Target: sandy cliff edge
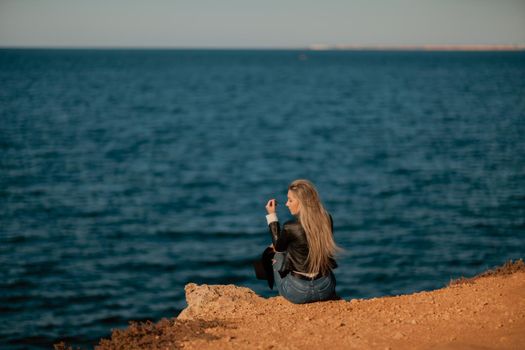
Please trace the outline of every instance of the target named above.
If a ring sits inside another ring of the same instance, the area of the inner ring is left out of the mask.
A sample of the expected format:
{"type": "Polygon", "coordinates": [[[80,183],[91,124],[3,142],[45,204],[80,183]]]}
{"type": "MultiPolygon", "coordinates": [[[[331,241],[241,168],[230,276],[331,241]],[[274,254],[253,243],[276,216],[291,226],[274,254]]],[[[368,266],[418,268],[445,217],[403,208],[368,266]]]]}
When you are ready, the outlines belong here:
{"type": "Polygon", "coordinates": [[[379,298],[330,301],[299,305],[292,304],[281,297],[262,298],[249,289],[232,285],[198,285],[191,283],[185,287],[188,306],[176,318],[164,319],[156,323],[131,323],[127,329],[114,330],[110,339],[102,339],[96,349],[100,350],[117,349],[239,349],[307,349],[325,346],[337,349],[525,349],[525,265],[521,259],[470,279],[460,279],[441,289],[413,294],[379,298]]]}

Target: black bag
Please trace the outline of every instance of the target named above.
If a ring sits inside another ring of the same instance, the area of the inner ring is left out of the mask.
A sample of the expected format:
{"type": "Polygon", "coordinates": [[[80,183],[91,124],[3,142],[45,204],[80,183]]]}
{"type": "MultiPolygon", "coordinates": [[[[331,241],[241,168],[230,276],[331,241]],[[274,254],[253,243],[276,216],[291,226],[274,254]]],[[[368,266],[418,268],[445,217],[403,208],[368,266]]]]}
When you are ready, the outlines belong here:
{"type": "Polygon", "coordinates": [[[275,252],[271,247],[267,247],[263,252],[261,256],[260,260],[254,261],[253,264],[255,272],[256,278],[262,280],[267,280],[269,288],[273,290],[274,280],[273,270],[272,265],[272,260],[275,254],[275,252]]]}

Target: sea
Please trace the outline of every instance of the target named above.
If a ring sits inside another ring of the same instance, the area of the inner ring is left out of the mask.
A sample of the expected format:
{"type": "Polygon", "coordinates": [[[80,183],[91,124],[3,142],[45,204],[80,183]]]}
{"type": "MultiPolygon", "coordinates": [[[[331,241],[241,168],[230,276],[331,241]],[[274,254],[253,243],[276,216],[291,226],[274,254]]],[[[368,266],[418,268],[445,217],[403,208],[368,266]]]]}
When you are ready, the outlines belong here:
{"type": "Polygon", "coordinates": [[[115,49],[0,49],[0,349],[49,349],[60,341],[87,349],[132,322],[175,317],[185,306],[185,284],[230,284],[250,288],[263,297],[277,296],[264,280],[256,280],[252,264],[271,241],[265,218],[265,204],[275,197],[281,223],[291,218],[285,204],[288,184],[299,177],[312,180],[333,220],[335,241],[344,250],[337,258],[337,293],[345,300],[397,295],[443,288],[453,279],[477,274],[511,260],[525,258],[525,52],[256,50],[188,49],[169,50],[115,49]]]}

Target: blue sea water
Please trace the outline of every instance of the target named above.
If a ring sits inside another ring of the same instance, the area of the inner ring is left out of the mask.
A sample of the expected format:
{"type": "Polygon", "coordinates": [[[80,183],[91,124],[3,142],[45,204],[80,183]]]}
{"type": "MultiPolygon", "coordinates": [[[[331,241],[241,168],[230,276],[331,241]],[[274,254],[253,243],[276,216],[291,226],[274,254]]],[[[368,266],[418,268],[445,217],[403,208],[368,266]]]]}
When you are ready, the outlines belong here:
{"type": "Polygon", "coordinates": [[[475,274],[525,254],[525,52],[447,52],[211,50],[0,50],[0,347],[12,349],[47,349],[60,340],[90,348],[114,328],[123,328],[132,320],[155,320],[176,316],[185,305],[184,286],[188,282],[245,286],[266,297],[275,295],[264,282],[255,279],[251,263],[271,241],[264,218],[266,200],[275,197],[282,204],[277,213],[284,221],[289,215],[284,205],[288,183],[297,178],[308,178],[316,184],[324,203],[334,218],[336,242],[347,251],[338,257],[337,292],[345,299],[401,294],[443,287],[453,278],[475,274]]]}

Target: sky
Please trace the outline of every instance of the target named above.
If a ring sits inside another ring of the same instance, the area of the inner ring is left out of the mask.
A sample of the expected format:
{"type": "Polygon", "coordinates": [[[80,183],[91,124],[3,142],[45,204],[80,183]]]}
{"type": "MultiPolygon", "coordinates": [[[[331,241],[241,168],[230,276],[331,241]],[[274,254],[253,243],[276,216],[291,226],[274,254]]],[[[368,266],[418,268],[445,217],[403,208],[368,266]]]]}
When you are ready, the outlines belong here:
{"type": "Polygon", "coordinates": [[[0,0],[0,47],[163,47],[186,48],[268,48],[307,47],[313,45],[401,46],[410,45],[525,45],[525,0],[263,0],[24,0],[0,0]]]}

